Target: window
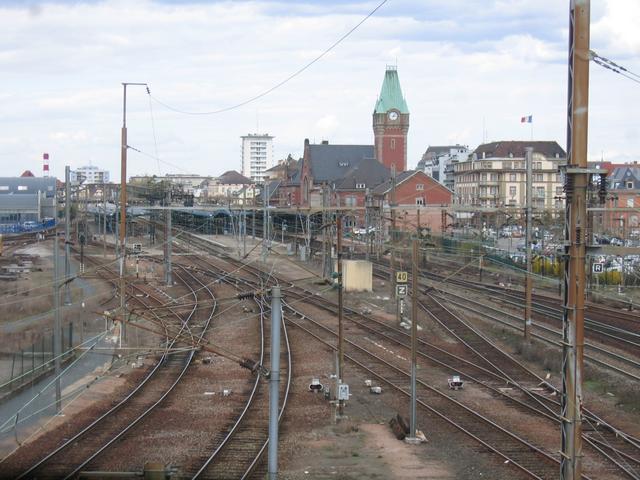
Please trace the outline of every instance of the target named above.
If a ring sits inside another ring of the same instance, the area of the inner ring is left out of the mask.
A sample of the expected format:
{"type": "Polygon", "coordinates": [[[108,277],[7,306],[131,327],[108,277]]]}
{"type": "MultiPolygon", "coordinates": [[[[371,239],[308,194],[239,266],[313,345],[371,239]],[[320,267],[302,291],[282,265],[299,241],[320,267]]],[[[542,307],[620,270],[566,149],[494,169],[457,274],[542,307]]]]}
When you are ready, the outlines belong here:
{"type": "Polygon", "coordinates": [[[339,162],[339,166],[342,167],[348,167],[349,165],[349,163],[347,162],[339,162]]]}
{"type": "Polygon", "coordinates": [[[25,186],[20,185],[19,187],[18,185],[18,191],[25,191],[29,189],[27,188],[29,187],[25,186]]]}
{"type": "Polygon", "coordinates": [[[555,192],[556,192],[556,196],[561,196],[563,193],[563,187],[561,186],[557,186],[555,192]]]}
{"type": "Polygon", "coordinates": [[[424,197],[416,197],[415,200],[415,204],[418,205],[424,205],[424,197]]]}
{"type": "Polygon", "coordinates": [[[482,162],[482,168],[485,169],[491,169],[492,167],[492,163],[490,162],[482,162]]]}
{"type": "Polygon", "coordinates": [[[396,141],[395,139],[391,139],[390,142],[390,148],[393,150],[395,150],[396,146],[396,141]]]}
{"type": "Polygon", "coordinates": [[[364,189],[366,188],[366,184],[364,183],[356,183],[356,189],[364,189]]]}
{"type": "Polygon", "coordinates": [[[490,187],[489,194],[495,196],[493,195],[497,195],[497,187],[490,187]]]}
{"type": "Polygon", "coordinates": [[[490,175],[490,180],[493,181],[498,181],[498,174],[493,173],[491,174],[490,175]]]}
{"type": "Polygon", "coordinates": [[[503,162],[503,169],[512,169],[513,163],[509,161],[510,162],[503,162]]]}
{"type": "Polygon", "coordinates": [[[513,181],[511,182],[517,181],[517,174],[515,173],[510,173],[509,176],[509,181],[513,181]]]}
{"type": "Polygon", "coordinates": [[[509,191],[511,197],[512,197],[516,196],[517,190],[516,186],[510,186],[509,191]]]}
{"type": "Polygon", "coordinates": [[[533,162],[533,169],[542,169],[542,162],[533,162]]]}
{"type": "Polygon", "coordinates": [[[416,184],[416,190],[419,191],[423,191],[424,189],[424,184],[416,184]]]}
{"type": "Polygon", "coordinates": [[[628,198],[627,201],[627,207],[629,208],[633,208],[634,206],[634,198],[628,198]]]}
{"type": "MultiPolygon", "coordinates": [[[[634,187],[633,182],[631,181],[627,181],[626,184],[626,188],[629,189],[633,189],[634,187]]],[[[19,188],[20,190],[20,187],[19,188]]]]}
{"type": "Polygon", "coordinates": [[[560,173],[556,173],[555,176],[555,180],[556,182],[560,182],[562,181],[562,177],[560,173]]]}
{"type": "Polygon", "coordinates": [[[544,198],[545,194],[545,188],[543,187],[536,187],[535,195],[539,198],[544,198]]]}
{"type": "Polygon", "coordinates": [[[544,180],[544,174],[533,174],[533,181],[536,182],[543,182],[544,180]]]}

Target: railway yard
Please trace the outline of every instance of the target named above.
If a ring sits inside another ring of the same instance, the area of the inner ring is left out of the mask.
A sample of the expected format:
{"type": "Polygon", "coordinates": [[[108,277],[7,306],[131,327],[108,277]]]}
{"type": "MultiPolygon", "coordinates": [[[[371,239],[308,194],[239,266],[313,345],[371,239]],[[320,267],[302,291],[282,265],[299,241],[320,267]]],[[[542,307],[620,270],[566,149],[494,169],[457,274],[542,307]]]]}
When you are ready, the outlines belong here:
{"type": "MultiPolygon", "coordinates": [[[[417,354],[416,395],[419,442],[403,443],[411,396],[411,335],[406,316],[399,318],[390,294],[392,263],[396,270],[410,266],[401,243],[393,260],[388,253],[372,258],[372,291],[345,294],[341,313],[337,288],[323,279],[319,255],[303,261],[275,241],[263,257],[261,236],[243,238],[246,255],[239,255],[238,236],[206,235],[176,226],[171,237],[171,284],[166,285],[166,237],[153,246],[140,236],[141,249],[127,256],[126,315],[123,329],[118,268],[113,244],[93,239],[81,252],[71,247],[71,261],[85,285],[72,285],[72,302],[84,307],[63,317],[63,330],[69,329],[67,358],[63,358],[62,374],[98,358],[61,389],[61,415],[55,415],[52,373],[44,358],[38,371],[35,352],[40,340],[33,321],[6,322],[1,326],[12,335],[22,356],[19,374],[12,357],[11,380],[3,385],[1,478],[136,478],[157,473],[162,478],[264,478],[267,471],[272,313],[271,289],[279,285],[282,295],[279,389],[279,478],[556,478],[560,467],[560,422],[562,305],[556,286],[538,282],[533,299],[531,338],[523,341],[523,296],[521,272],[490,265],[484,267],[431,246],[423,248],[417,286],[417,354]],[[342,326],[344,363],[342,382],[350,386],[348,401],[336,402],[336,369],[342,326]],[[38,408],[20,408],[35,395],[41,401],[38,408]],[[449,381],[459,377],[462,388],[450,388],[449,381]]],[[[584,479],[640,478],[640,314],[613,298],[607,302],[588,304],[585,313],[585,390],[582,431],[584,479]]],[[[2,258],[11,262],[33,251],[30,262],[50,271],[53,240],[25,236],[6,243],[2,258]]],[[[349,256],[361,259],[359,242],[352,242],[349,256]]],[[[4,300],[9,305],[20,291],[4,291],[4,300]]],[[[150,220],[135,219],[148,227],[150,220]]]]}

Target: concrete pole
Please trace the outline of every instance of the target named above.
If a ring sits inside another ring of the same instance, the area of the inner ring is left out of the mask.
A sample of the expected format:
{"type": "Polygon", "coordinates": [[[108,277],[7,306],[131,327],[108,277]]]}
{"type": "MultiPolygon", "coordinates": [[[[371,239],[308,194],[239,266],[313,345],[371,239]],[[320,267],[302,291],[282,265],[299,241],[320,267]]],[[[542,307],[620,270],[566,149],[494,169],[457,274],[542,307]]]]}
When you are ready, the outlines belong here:
{"type": "Polygon", "coordinates": [[[172,213],[170,208],[171,200],[171,195],[168,191],[167,198],[167,207],[165,210],[165,282],[167,286],[173,285],[172,276],[172,213]]]}
{"type": "Polygon", "coordinates": [[[103,213],[103,258],[106,258],[106,236],[107,216],[107,211],[106,204],[107,206],[106,192],[106,188],[104,182],[103,184],[103,208],[104,206],[103,213]]]}
{"type": "Polygon", "coordinates": [[[322,227],[322,261],[323,277],[325,280],[329,278],[329,273],[327,269],[327,224],[326,201],[326,187],[323,183],[322,188],[322,227]]]}
{"type": "Polygon", "coordinates": [[[126,339],[126,278],[126,204],[127,200],[126,183],[127,155],[128,146],[127,141],[126,112],[126,92],[127,84],[123,84],[123,122],[121,132],[121,175],[120,198],[120,208],[119,243],[120,247],[119,270],[119,287],[121,316],[122,320],[120,328],[120,346],[122,346],[122,341],[126,339]]]}
{"type": "Polygon", "coordinates": [[[306,236],[306,257],[307,261],[311,261],[311,226],[310,215],[311,214],[307,213],[306,220],[307,235],[306,236]]]}
{"type": "Polygon", "coordinates": [[[266,261],[268,250],[269,227],[268,208],[268,200],[269,196],[268,189],[268,185],[266,181],[264,182],[263,191],[264,195],[263,202],[264,202],[263,209],[263,234],[262,257],[262,262],[266,261]]]}
{"type": "Polygon", "coordinates": [[[268,455],[268,476],[270,480],[276,480],[278,475],[278,428],[279,406],[280,363],[280,326],[282,321],[281,298],[280,286],[274,286],[271,290],[272,299],[271,310],[271,349],[270,353],[271,361],[269,400],[269,432],[268,455]]]}
{"type": "Polygon", "coordinates": [[[530,341],[532,320],[531,316],[532,308],[532,248],[531,244],[532,240],[532,206],[533,202],[532,193],[532,177],[533,147],[525,147],[525,158],[527,171],[526,186],[526,236],[526,266],[525,289],[524,331],[525,340],[530,341]]]}
{"type": "MultiPolygon", "coordinates": [[[[343,288],[342,265],[342,239],[343,235],[342,220],[342,215],[338,214],[336,219],[337,227],[337,259],[338,303],[338,380],[340,384],[343,383],[344,377],[344,342],[343,319],[343,288]]],[[[343,416],[344,404],[344,400],[339,400],[339,416],[343,416]]]]}
{"type": "Polygon", "coordinates": [[[60,311],[60,297],[59,258],[59,246],[58,233],[56,228],[54,239],[54,249],[53,253],[54,271],[53,294],[54,320],[53,343],[54,349],[53,353],[54,357],[55,390],[56,404],[56,414],[60,414],[61,410],[61,387],[60,380],[61,364],[60,357],[62,350],[62,329],[60,311]]]}
{"type": "Polygon", "coordinates": [[[390,258],[390,277],[389,282],[391,290],[390,293],[390,298],[396,298],[396,294],[395,289],[396,289],[395,266],[395,256],[394,243],[396,231],[396,217],[395,213],[396,199],[396,175],[395,166],[392,166],[391,174],[392,176],[392,185],[390,203],[391,228],[390,241],[391,245],[390,258]]]}
{"type": "MultiPolygon", "coordinates": [[[[71,216],[70,212],[71,202],[70,173],[70,166],[65,166],[65,249],[64,247],[65,255],[65,263],[64,272],[65,280],[69,279],[71,275],[70,263],[71,225],[71,216]]],[[[71,305],[72,302],[69,282],[65,282],[64,287],[64,301],[65,305],[71,305]]]]}
{"type": "Polygon", "coordinates": [[[563,330],[561,418],[562,426],[561,459],[560,478],[564,480],[576,480],[582,477],[582,427],[581,410],[583,402],[582,391],[583,377],[585,267],[587,218],[586,196],[589,179],[587,169],[589,64],[590,36],[590,0],[572,0],[570,8],[568,111],[566,187],[565,232],[565,276],[563,330]]]}
{"type": "Polygon", "coordinates": [[[417,428],[416,413],[417,391],[416,387],[417,377],[417,334],[418,312],[418,244],[418,240],[414,239],[412,245],[412,306],[411,345],[411,391],[410,414],[410,428],[409,437],[415,439],[417,428]]]}

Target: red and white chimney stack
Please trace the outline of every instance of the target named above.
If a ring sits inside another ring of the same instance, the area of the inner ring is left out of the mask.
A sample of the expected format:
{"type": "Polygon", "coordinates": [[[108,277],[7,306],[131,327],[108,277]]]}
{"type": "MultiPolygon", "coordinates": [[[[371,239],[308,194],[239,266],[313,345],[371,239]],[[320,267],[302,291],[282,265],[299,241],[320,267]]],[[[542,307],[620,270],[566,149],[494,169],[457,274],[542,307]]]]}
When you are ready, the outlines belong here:
{"type": "Polygon", "coordinates": [[[49,168],[49,154],[47,153],[43,153],[43,176],[48,178],[50,173],[49,168]]]}

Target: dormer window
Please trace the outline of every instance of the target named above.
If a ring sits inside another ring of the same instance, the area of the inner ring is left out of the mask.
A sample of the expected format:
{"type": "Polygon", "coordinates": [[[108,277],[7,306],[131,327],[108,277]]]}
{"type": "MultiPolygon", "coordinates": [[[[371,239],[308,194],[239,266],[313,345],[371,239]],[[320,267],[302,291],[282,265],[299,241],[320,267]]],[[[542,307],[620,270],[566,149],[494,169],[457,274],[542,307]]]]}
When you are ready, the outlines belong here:
{"type": "Polygon", "coordinates": [[[348,167],[349,165],[349,163],[347,162],[339,162],[339,164],[337,164],[341,167],[348,167]]]}
{"type": "Polygon", "coordinates": [[[356,183],[356,189],[364,189],[366,188],[366,184],[364,183],[356,183]]]}

